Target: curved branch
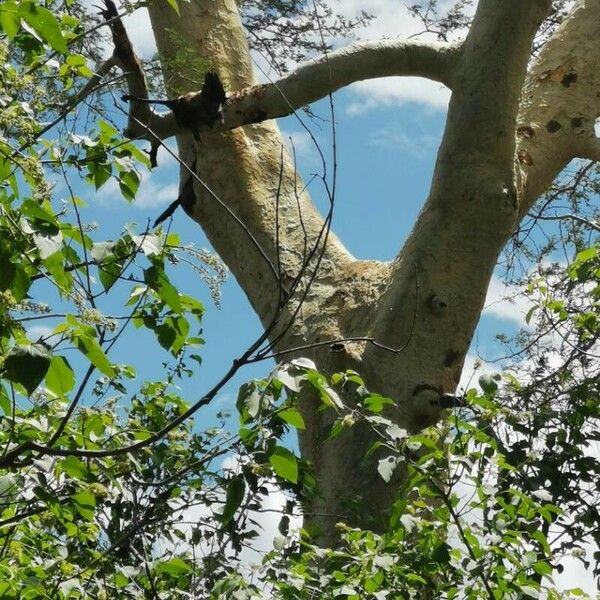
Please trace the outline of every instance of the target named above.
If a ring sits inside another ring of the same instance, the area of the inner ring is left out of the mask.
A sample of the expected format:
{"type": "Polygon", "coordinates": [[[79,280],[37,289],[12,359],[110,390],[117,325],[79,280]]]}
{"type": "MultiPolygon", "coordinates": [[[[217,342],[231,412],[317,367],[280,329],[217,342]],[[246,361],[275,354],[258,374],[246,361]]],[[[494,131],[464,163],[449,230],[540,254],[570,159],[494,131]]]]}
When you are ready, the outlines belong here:
{"type": "Polygon", "coordinates": [[[356,82],[369,79],[396,76],[414,76],[423,77],[437,81],[451,88],[454,68],[460,53],[460,45],[397,40],[381,40],[358,43],[304,63],[288,75],[276,82],[254,86],[229,94],[224,110],[223,129],[230,129],[246,124],[289,115],[295,110],[325,97],[330,93],[356,82]]]}
{"type": "MultiPolygon", "coordinates": [[[[397,40],[381,40],[358,43],[306,62],[289,74],[276,82],[251,86],[229,93],[221,115],[212,124],[189,122],[183,127],[184,119],[171,118],[171,114],[158,115],[147,108],[143,101],[146,97],[144,88],[141,95],[132,90],[140,87],[140,75],[133,71],[128,78],[131,96],[142,101],[132,105],[132,110],[146,110],[141,122],[147,122],[149,113],[164,120],[156,132],[162,139],[171,135],[208,130],[219,131],[230,130],[244,125],[290,115],[297,109],[323,98],[329,94],[358,81],[393,76],[418,76],[437,81],[451,88],[455,65],[460,55],[461,45],[397,40]]],[[[181,106],[192,105],[201,92],[194,92],[181,98],[181,106]]],[[[138,125],[135,130],[138,137],[147,137],[138,125]]],[[[176,98],[169,103],[177,103],[176,98]]]]}

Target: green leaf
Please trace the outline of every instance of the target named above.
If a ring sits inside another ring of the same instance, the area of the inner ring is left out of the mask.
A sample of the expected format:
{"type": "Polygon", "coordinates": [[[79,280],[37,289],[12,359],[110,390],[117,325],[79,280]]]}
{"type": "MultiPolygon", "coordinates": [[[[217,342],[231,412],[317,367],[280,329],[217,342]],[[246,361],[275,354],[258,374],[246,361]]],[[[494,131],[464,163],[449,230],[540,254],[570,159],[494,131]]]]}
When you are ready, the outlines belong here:
{"type": "Polygon", "coordinates": [[[164,348],[171,351],[175,356],[180,352],[185,343],[187,335],[189,331],[189,324],[185,318],[181,317],[169,317],[165,318],[164,322],[155,329],[159,343],[164,348]]]}
{"type": "Polygon", "coordinates": [[[190,313],[194,315],[199,322],[201,321],[201,318],[204,312],[204,307],[202,303],[196,299],[183,293],[180,297],[180,301],[185,310],[190,313]]]}
{"type": "Polygon", "coordinates": [[[12,412],[12,403],[6,392],[6,391],[3,385],[0,385],[0,408],[4,413],[6,415],[10,415],[12,412]]]}
{"type": "Polygon", "coordinates": [[[169,350],[173,345],[176,339],[177,333],[169,322],[166,322],[162,324],[155,327],[155,332],[159,343],[165,350],[169,350]]]}
{"type": "Polygon", "coordinates": [[[93,521],[96,503],[95,495],[87,491],[82,491],[70,496],[77,512],[87,521],[93,521]]]}
{"type": "Polygon", "coordinates": [[[13,2],[0,3],[0,27],[6,34],[10,42],[18,32],[20,28],[20,23],[21,19],[19,14],[17,5],[13,2]]]}
{"type": "Polygon", "coordinates": [[[450,556],[449,551],[451,548],[447,543],[441,542],[435,549],[432,554],[432,558],[438,563],[443,564],[444,566],[449,564],[450,560],[450,556]]]}
{"type": "Polygon", "coordinates": [[[140,176],[133,170],[120,173],[119,178],[119,186],[122,194],[126,200],[130,201],[134,200],[140,184],[140,176]]]}
{"type": "Polygon", "coordinates": [[[117,588],[121,589],[128,585],[130,580],[129,579],[125,574],[121,572],[117,572],[114,576],[114,582],[117,588]]]}
{"type": "Polygon", "coordinates": [[[496,392],[498,388],[498,385],[493,376],[485,374],[479,377],[478,382],[481,388],[484,392],[488,394],[492,394],[496,392]]]}
{"type": "Polygon", "coordinates": [[[243,500],[245,495],[245,482],[242,475],[238,475],[231,480],[227,488],[226,496],[226,500],[222,514],[220,519],[224,526],[231,522],[236,512],[243,500]]]}
{"type": "Polygon", "coordinates": [[[60,252],[55,252],[43,260],[44,265],[58,286],[60,286],[61,290],[70,291],[72,287],[72,276],[64,270],[64,255],[60,252]]]}
{"type": "Polygon", "coordinates": [[[29,24],[41,38],[51,45],[56,50],[60,52],[67,52],[67,46],[61,31],[57,20],[51,11],[30,0],[19,3],[19,13],[23,20],[29,24]]]}
{"type": "Polygon", "coordinates": [[[50,351],[43,344],[32,344],[25,346],[15,346],[9,352],[4,363],[4,377],[12,382],[20,384],[26,389],[28,394],[31,395],[41,382],[49,368],[52,356],[50,351]]]}
{"type": "Polygon", "coordinates": [[[546,576],[551,576],[553,571],[551,565],[544,561],[537,561],[533,566],[534,569],[538,574],[546,576]]]}
{"type": "Polygon", "coordinates": [[[373,413],[378,413],[382,412],[385,405],[393,404],[393,401],[389,398],[382,396],[378,394],[371,394],[363,400],[363,405],[367,411],[368,410],[373,413]]]}
{"type": "Polygon", "coordinates": [[[178,313],[182,313],[182,307],[177,289],[171,284],[164,270],[160,269],[155,266],[152,266],[144,271],[144,278],[149,287],[154,290],[165,303],[174,311],[178,313]]]}
{"type": "MultiPolygon", "coordinates": [[[[0,291],[10,290],[17,301],[22,300],[26,295],[31,285],[31,280],[26,270],[20,262],[13,262],[14,259],[7,253],[0,253],[0,291]]],[[[0,230],[0,236],[4,235],[0,230]]]]}
{"type": "Polygon", "coordinates": [[[298,467],[297,460],[294,454],[284,447],[276,446],[269,458],[269,462],[276,474],[284,479],[293,483],[297,483],[298,479],[298,467]]]}
{"type": "Polygon", "coordinates": [[[110,363],[107,356],[104,352],[96,339],[88,335],[82,333],[78,333],[73,336],[73,340],[77,348],[87,357],[90,362],[104,374],[110,377],[115,377],[116,373],[110,363]]]}
{"type": "Polygon", "coordinates": [[[75,479],[84,480],[88,477],[89,473],[88,467],[78,458],[74,456],[69,456],[60,462],[60,468],[71,477],[75,479]]]}
{"type": "Polygon", "coordinates": [[[193,570],[191,566],[181,558],[173,558],[168,561],[164,562],[160,562],[156,567],[156,571],[164,573],[169,574],[176,577],[190,572],[193,570]]]}
{"type": "Polygon", "coordinates": [[[40,220],[48,223],[58,228],[58,222],[50,207],[44,206],[44,205],[30,199],[25,199],[21,205],[20,212],[30,220],[40,220]]]}
{"type": "Polygon", "coordinates": [[[72,54],[68,55],[65,62],[68,65],[76,71],[83,77],[90,77],[94,74],[88,66],[85,57],[81,55],[77,54],[72,54]]]}
{"type": "Polygon", "coordinates": [[[99,279],[105,291],[109,291],[122,273],[123,269],[123,262],[114,260],[98,266],[99,279]]]}
{"type": "Polygon", "coordinates": [[[104,185],[112,175],[112,169],[111,165],[101,161],[100,159],[88,161],[87,165],[89,176],[86,178],[92,181],[96,189],[98,189],[104,185]]]}
{"type": "Polygon", "coordinates": [[[168,3],[171,8],[176,12],[179,17],[180,15],[180,13],[178,4],[177,0],[167,0],[168,3]]]}
{"type": "Polygon", "coordinates": [[[60,397],[65,396],[68,392],[72,390],[75,384],[75,376],[73,370],[66,359],[61,356],[54,356],[51,361],[50,366],[45,377],[46,381],[46,385],[50,391],[60,397]]]}
{"type": "Polygon", "coordinates": [[[298,429],[305,430],[305,424],[302,416],[298,410],[294,407],[281,410],[277,414],[278,417],[287,423],[298,429]]]}
{"type": "Polygon", "coordinates": [[[261,395],[260,391],[257,387],[255,382],[251,381],[241,385],[238,394],[236,406],[241,417],[242,424],[249,420],[248,417],[253,418],[257,415],[260,409],[260,403],[261,395]]]}

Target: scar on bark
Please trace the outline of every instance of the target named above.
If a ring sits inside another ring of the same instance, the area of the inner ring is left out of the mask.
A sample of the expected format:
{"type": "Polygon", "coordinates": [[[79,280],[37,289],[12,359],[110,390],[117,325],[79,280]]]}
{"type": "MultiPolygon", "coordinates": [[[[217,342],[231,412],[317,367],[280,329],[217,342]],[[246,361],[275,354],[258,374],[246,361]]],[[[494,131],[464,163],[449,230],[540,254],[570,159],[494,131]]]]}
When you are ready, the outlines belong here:
{"type": "Polygon", "coordinates": [[[151,99],[129,95],[124,95],[121,99],[126,100],[167,106],[173,113],[175,120],[180,127],[191,130],[196,137],[199,129],[203,126],[211,126],[223,120],[222,107],[226,100],[225,90],[216,72],[206,72],[204,79],[204,83],[200,93],[194,92],[172,99],[151,99]]]}
{"type": "MultiPolygon", "coordinates": [[[[190,214],[196,199],[193,187],[194,176],[191,173],[183,186],[179,195],[159,216],[155,221],[152,228],[155,228],[167,219],[172,216],[177,208],[181,206],[187,214],[190,214]]],[[[195,173],[196,162],[189,168],[195,173]]]]}

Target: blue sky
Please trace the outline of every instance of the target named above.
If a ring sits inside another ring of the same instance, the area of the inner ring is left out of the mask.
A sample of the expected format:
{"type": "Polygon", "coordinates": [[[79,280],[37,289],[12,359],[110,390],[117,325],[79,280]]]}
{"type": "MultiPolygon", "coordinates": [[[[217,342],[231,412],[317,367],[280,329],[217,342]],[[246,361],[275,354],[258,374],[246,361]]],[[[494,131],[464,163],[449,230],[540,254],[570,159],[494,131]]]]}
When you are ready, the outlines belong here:
{"type": "MultiPolygon", "coordinates": [[[[355,257],[388,260],[395,256],[409,232],[427,194],[445,115],[443,110],[410,102],[396,105],[388,103],[362,111],[352,109],[358,95],[350,89],[335,95],[335,109],[338,176],[333,228],[355,257]]],[[[186,392],[199,395],[209,386],[261,331],[260,324],[234,279],[230,275],[223,289],[220,309],[213,304],[205,284],[186,267],[172,269],[171,278],[181,289],[202,299],[207,309],[203,325],[203,336],[208,342],[201,352],[205,361],[198,376],[185,387],[186,392]]],[[[81,195],[89,201],[83,219],[98,222],[99,229],[91,234],[95,241],[115,239],[126,223],[136,223],[140,232],[148,220],[154,220],[177,195],[178,169],[176,161],[165,152],[160,152],[158,169],[143,173],[142,183],[135,202],[129,204],[119,195],[116,181],[110,181],[97,192],[88,187],[81,187],[81,195]]],[[[281,127],[287,144],[295,148],[299,169],[306,180],[321,169],[320,159],[311,139],[294,116],[281,121],[281,127]]],[[[175,215],[170,229],[181,234],[182,242],[208,248],[209,244],[198,226],[179,209],[175,215]]],[[[268,362],[245,368],[216,403],[220,409],[231,404],[239,384],[248,378],[265,375],[272,367],[268,362]]],[[[305,125],[310,128],[326,156],[332,153],[330,122],[303,118],[305,125]]],[[[116,348],[115,359],[125,361],[130,355],[130,343],[138,347],[147,334],[142,330],[131,329],[116,348]]],[[[143,343],[146,368],[141,366],[140,376],[146,371],[152,374],[166,356],[156,344],[143,343]]],[[[492,317],[494,326],[480,327],[479,344],[488,348],[487,333],[497,332],[498,318],[492,317]]],[[[325,199],[320,182],[314,181],[309,188],[317,204],[325,208],[325,199]]],[[[325,100],[312,108],[329,120],[329,104],[325,100]]],[[[114,289],[108,306],[116,306],[120,293],[114,289]]],[[[514,320],[505,324],[514,332],[514,320]]]]}
{"type": "MultiPolygon", "coordinates": [[[[358,84],[335,95],[335,107],[338,177],[333,229],[356,257],[389,260],[395,256],[409,232],[428,192],[437,149],[443,130],[448,92],[440,84],[418,80],[388,79],[358,84]]],[[[215,308],[205,285],[190,270],[174,269],[172,279],[181,290],[201,298],[207,307],[202,331],[207,343],[201,350],[203,365],[195,376],[182,384],[182,392],[192,403],[217,381],[237,356],[261,333],[260,323],[233,278],[229,277],[223,288],[221,308],[215,308]]],[[[85,221],[97,221],[100,229],[92,235],[96,241],[117,237],[126,222],[137,222],[141,231],[148,220],[154,220],[177,195],[178,171],[176,162],[164,151],[159,156],[159,167],[151,173],[145,173],[137,200],[129,206],[119,195],[116,185],[110,182],[95,194],[90,188],[79,188],[89,205],[84,214],[85,221]]],[[[476,352],[493,359],[500,351],[494,339],[496,333],[515,333],[527,308],[523,303],[512,304],[502,299],[508,292],[498,279],[494,277],[483,317],[465,367],[466,378],[472,372],[476,352]]],[[[147,332],[131,328],[116,348],[115,361],[124,363],[133,359],[141,378],[159,373],[162,361],[168,358],[147,332]]],[[[364,34],[365,38],[416,34],[418,26],[409,20],[400,4],[391,0],[372,0],[368,9],[385,17],[374,22],[364,34]]],[[[196,416],[198,427],[205,428],[214,424],[216,411],[234,409],[237,388],[245,380],[266,375],[272,367],[272,362],[246,366],[209,407],[196,416]]],[[[294,116],[280,121],[280,127],[295,149],[301,174],[307,179],[322,167],[309,137],[294,116]]],[[[303,119],[327,155],[332,153],[329,102],[323,101],[312,107],[325,121],[303,119]]],[[[154,51],[147,17],[141,11],[126,21],[137,51],[147,56],[154,51]]],[[[179,209],[173,219],[172,230],[180,233],[184,242],[192,242],[201,247],[209,246],[198,226],[179,209]]],[[[345,0],[340,9],[349,14],[363,7],[363,2],[345,0]]],[[[317,203],[324,196],[316,183],[310,188],[317,203]]]]}
{"type": "MultiPolygon", "coordinates": [[[[445,110],[438,97],[446,93],[435,83],[433,102],[416,102],[398,97],[393,102],[387,98],[374,105],[363,84],[335,94],[337,189],[333,229],[356,257],[391,261],[401,247],[428,193],[435,157],[444,126],[445,110]]],[[[205,302],[207,310],[203,325],[203,336],[208,343],[201,351],[204,361],[198,377],[185,386],[186,393],[199,396],[261,332],[260,323],[231,275],[222,289],[221,308],[214,307],[205,284],[186,268],[172,270],[173,281],[188,293],[198,296],[205,302]]],[[[116,238],[126,223],[136,223],[140,231],[149,220],[154,220],[177,195],[178,169],[176,161],[165,151],[160,151],[157,169],[142,174],[142,183],[135,202],[129,204],[120,196],[116,182],[111,180],[97,192],[82,186],[81,193],[89,202],[84,214],[85,220],[98,222],[100,228],[92,234],[95,241],[116,238]]],[[[302,115],[279,120],[286,144],[295,150],[299,169],[306,181],[322,170],[319,155],[309,135],[299,122],[298,117],[309,128],[326,156],[332,156],[332,139],[329,102],[324,100],[311,107],[322,119],[312,120],[302,115]]],[[[493,307],[483,320],[477,336],[477,346],[483,355],[494,354],[493,335],[498,332],[514,333],[518,314],[509,303],[499,302],[504,290],[498,281],[494,281],[493,307]]],[[[198,226],[179,209],[175,214],[171,230],[180,233],[183,241],[208,248],[209,244],[198,226]]],[[[271,364],[263,363],[246,367],[215,403],[220,409],[232,405],[240,383],[248,378],[263,376],[270,370],[271,364]]],[[[156,373],[155,369],[166,356],[155,343],[143,344],[145,360],[140,372],[156,373]]],[[[147,334],[142,330],[132,330],[117,346],[115,360],[125,360],[129,355],[130,343],[138,346],[147,334]]],[[[314,181],[309,188],[316,203],[326,209],[325,197],[320,182],[314,181]]]]}

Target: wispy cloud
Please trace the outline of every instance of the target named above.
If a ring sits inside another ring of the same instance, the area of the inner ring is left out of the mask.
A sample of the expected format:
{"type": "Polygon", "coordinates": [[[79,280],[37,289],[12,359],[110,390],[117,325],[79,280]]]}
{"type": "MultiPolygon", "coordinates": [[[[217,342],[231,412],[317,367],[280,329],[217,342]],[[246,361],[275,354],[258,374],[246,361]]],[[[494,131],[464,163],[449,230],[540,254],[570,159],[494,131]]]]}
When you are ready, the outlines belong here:
{"type": "MultiPolygon", "coordinates": [[[[178,192],[178,181],[172,177],[166,179],[167,183],[163,183],[157,176],[153,177],[151,173],[143,173],[141,176],[141,183],[132,206],[141,209],[156,208],[167,204],[177,198],[178,192]]],[[[104,206],[112,206],[119,202],[124,202],[119,187],[118,181],[113,178],[108,181],[97,193],[97,197],[98,203],[104,206]]]]}
{"type": "Polygon", "coordinates": [[[506,285],[498,276],[494,275],[490,281],[483,311],[483,315],[493,316],[499,319],[506,320],[520,326],[526,326],[525,317],[531,306],[531,301],[522,295],[522,289],[518,286],[514,286],[506,285]]]}
{"type": "Polygon", "coordinates": [[[311,153],[315,148],[312,138],[306,130],[289,130],[287,131],[282,131],[282,136],[291,155],[294,153],[299,157],[303,157],[311,153]]]}
{"type": "Polygon", "coordinates": [[[45,338],[49,337],[52,333],[53,328],[48,326],[42,325],[31,325],[26,327],[27,335],[29,339],[35,341],[41,338],[45,338]]]}
{"type": "Polygon", "coordinates": [[[147,9],[141,8],[128,15],[124,19],[124,23],[137,55],[143,58],[148,58],[154,55],[157,50],[155,41],[147,9]]]}
{"type": "Polygon", "coordinates": [[[386,107],[394,105],[420,104],[431,109],[446,110],[450,97],[450,90],[438,82],[416,77],[389,77],[385,78],[358,82],[348,88],[357,99],[350,101],[346,110],[347,114],[352,116],[359,115],[379,107],[386,107]]]}
{"type": "MultiPolygon", "coordinates": [[[[415,103],[437,110],[446,110],[451,91],[440,83],[421,78],[411,77],[391,77],[360,82],[349,87],[356,100],[349,104],[347,111],[349,115],[358,115],[380,106],[401,105],[415,103]]],[[[411,15],[407,7],[396,0],[371,0],[367,3],[361,0],[344,0],[344,3],[330,2],[334,11],[342,14],[347,18],[352,18],[364,9],[375,18],[364,28],[359,30],[358,34],[362,40],[395,39],[407,39],[421,33],[418,40],[432,40],[436,38],[431,34],[423,34],[423,24],[411,15]]],[[[454,3],[449,0],[438,3],[441,10],[454,3]]],[[[340,41],[340,46],[348,42],[340,41]]]]}
{"type": "Polygon", "coordinates": [[[373,130],[369,135],[366,143],[371,146],[389,148],[393,148],[395,152],[404,152],[416,158],[429,158],[437,147],[439,143],[438,137],[424,132],[419,132],[409,131],[405,124],[395,123],[373,130]]]}

